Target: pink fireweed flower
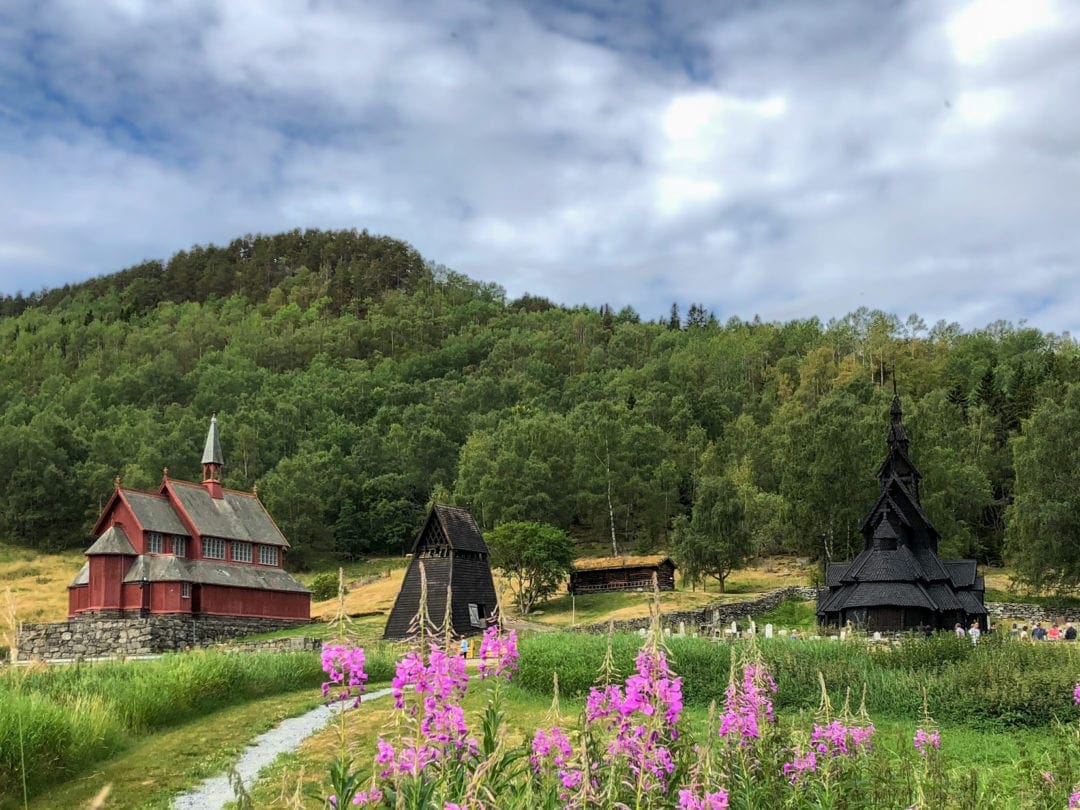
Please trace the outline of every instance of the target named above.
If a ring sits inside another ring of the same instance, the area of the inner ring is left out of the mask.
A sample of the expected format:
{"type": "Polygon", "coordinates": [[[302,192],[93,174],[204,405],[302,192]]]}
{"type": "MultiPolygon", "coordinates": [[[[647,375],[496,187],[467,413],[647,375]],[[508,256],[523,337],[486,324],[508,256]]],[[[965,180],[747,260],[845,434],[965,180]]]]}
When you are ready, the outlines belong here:
{"type": "Polygon", "coordinates": [[[869,752],[871,745],[870,739],[875,731],[873,724],[864,727],[858,726],[846,726],[837,719],[825,726],[815,724],[810,741],[812,747],[820,754],[826,754],[834,757],[869,752]]]}
{"type": "Polygon", "coordinates": [[[1077,683],[1074,688],[1073,698],[1074,700],[1074,704],[1080,704],[1080,683],[1077,683]]]}
{"type": "Polygon", "coordinates": [[[509,680],[513,671],[518,669],[517,660],[519,656],[517,645],[516,631],[511,630],[508,634],[502,634],[498,626],[493,625],[485,631],[480,648],[480,658],[479,671],[481,679],[489,677],[504,677],[509,680]]]}
{"type": "Polygon", "coordinates": [[[569,738],[560,727],[552,727],[549,731],[539,727],[534,735],[530,760],[535,772],[540,773],[545,762],[550,758],[553,765],[560,768],[566,765],[572,759],[573,751],[569,738]]]}
{"type": "Polygon", "coordinates": [[[1068,810],[1080,810],[1080,788],[1079,788],[1071,793],[1069,799],[1068,810]]]}
{"type": "Polygon", "coordinates": [[[435,747],[425,744],[416,745],[408,744],[398,749],[381,737],[377,740],[377,753],[375,759],[375,764],[382,767],[379,773],[380,778],[391,778],[397,775],[417,775],[426,766],[437,759],[439,752],[435,747]]]}
{"type": "Polygon", "coordinates": [[[920,755],[925,757],[928,752],[928,746],[936,750],[940,748],[940,734],[937,730],[928,732],[921,728],[918,728],[914,736],[913,741],[914,746],[920,755]]]}
{"type": "Polygon", "coordinates": [[[332,690],[337,690],[336,699],[343,700],[355,696],[354,706],[360,704],[360,696],[364,689],[364,684],[369,676],[364,672],[365,656],[363,648],[340,645],[323,646],[321,656],[322,668],[330,680],[322,684],[322,693],[324,698],[329,698],[332,690]]]}
{"type": "Polygon", "coordinates": [[[796,750],[792,761],[784,764],[782,768],[783,775],[787,776],[793,786],[808,774],[816,771],[817,764],[815,750],[809,750],[805,753],[801,753],[796,750]]]}
{"type": "Polygon", "coordinates": [[[726,810],[728,806],[728,793],[722,789],[712,792],[706,791],[702,797],[697,796],[693,790],[684,788],[679,791],[679,810],[726,810]]]}
{"type": "Polygon", "coordinates": [[[734,679],[728,684],[724,708],[718,731],[720,737],[733,739],[740,745],[748,745],[754,740],[760,738],[760,722],[764,720],[770,723],[775,721],[770,693],[778,691],[775,682],[765,668],[749,664],[744,667],[743,678],[740,685],[734,679]]]}
{"type": "Polygon", "coordinates": [[[358,792],[354,797],[352,803],[355,805],[376,804],[382,801],[384,795],[382,791],[376,788],[372,788],[371,790],[358,792]]]}

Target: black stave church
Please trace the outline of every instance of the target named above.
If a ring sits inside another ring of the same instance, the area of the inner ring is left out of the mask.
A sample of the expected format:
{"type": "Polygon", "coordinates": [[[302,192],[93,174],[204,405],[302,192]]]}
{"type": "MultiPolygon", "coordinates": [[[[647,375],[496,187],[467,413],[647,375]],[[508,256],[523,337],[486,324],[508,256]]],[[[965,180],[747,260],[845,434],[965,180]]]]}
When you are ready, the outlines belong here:
{"type": "Polygon", "coordinates": [[[887,455],[877,472],[881,493],[861,526],[865,548],[853,561],[827,564],[825,588],[818,592],[817,617],[821,625],[839,626],[848,623],[867,630],[904,630],[927,626],[937,629],[952,628],[957,622],[966,627],[976,621],[986,629],[985,586],[973,559],[941,561],[937,555],[939,534],[920,505],[920,474],[908,455],[909,441],[902,422],[902,410],[898,396],[894,396],[890,411],[890,426],[887,437],[887,455]]]}

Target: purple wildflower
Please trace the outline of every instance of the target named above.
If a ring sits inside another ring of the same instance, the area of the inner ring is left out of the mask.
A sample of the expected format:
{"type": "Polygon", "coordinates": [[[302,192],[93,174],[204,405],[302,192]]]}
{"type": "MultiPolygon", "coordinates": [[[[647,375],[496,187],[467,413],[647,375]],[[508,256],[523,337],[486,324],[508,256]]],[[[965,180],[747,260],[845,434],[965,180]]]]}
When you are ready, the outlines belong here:
{"type": "Polygon", "coordinates": [[[739,745],[748,745],[753,740],[760,738],[760,722],[764,720],[770,723],[775,721],[770,693],[778,691],[775,682],[764,667],[749,664],[744,667],[742,683],[738,684],[734,679],[730,682],[726,691],[725,705],[718,732],[721,737],[735,739],[739,745]]]}
{"type": "Polygon", "coordinates": [[[1074,700],[1074,704],[1080,704],[1080,683],[1077,683],[1074,688],[1073,698],[1074,700]]]}
{"type": "Polygon", "coordinates": [[[479,670],[481,679],[489,677],[504,677],[509,681],[512,671],[518,670],[517,661],[519,655],[517,644],[516,631],[511,630],[508,634],[503,635],[498,626],[493,625],[484,633],[479,652],[480,660],[479,670]]]}
{"type": "Polygon", "coordinates": [[[913,741],[914,746],[920,755],[925,757],[928,752],[928,746],[936,750],[940,748],[940,734],[937,730],[928,732],[921,728],[918,728],[914,736],[913,741]]]}
{"type": "Polygon", "coordinates": [[[1080,810],[1080,788],[1079,788],[1071,793],[1069,799],[1068,810],[1080,810]]]}
{"type": "Polygon", "coordinates": [[[792,785],[794,785],[807,774],[816,771],[817,763],[815,751],[811,749],[803,754],[796,750],[792,761],[784,764],[782,768],[784,776],[788,777],[792,785]]]}
{"type": "Polygon", "coordinates": [[[698,797],[692,789],[680,789],[679,794],[679,810],[725,810],[728,806],[728,793],[722,789],[712,792],[706,791],[702,797],[698,797]]]}
{"type": "Polygon", "coordinates": [[[355,696],[354,706],[360,704],[360,696],[364,689],[364,683],[369,677],[364,671],[365,655],[363,648],[340,645],[323,646],[321,657],[323,671],[329,676],[329,681],[322,683],[322,693],[325,698],[329,698],[332,689],[337,689],[336,699],[343,700],[355,696]]]}

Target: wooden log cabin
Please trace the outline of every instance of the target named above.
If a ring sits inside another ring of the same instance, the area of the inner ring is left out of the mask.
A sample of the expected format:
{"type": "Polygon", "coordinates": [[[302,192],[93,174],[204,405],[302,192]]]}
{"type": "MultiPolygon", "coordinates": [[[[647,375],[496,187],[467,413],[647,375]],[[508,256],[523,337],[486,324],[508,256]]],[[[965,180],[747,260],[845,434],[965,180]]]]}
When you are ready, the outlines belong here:
{"type": "Polygon", "coordinates": [[[671,558],[665,555],[646,556],[627,556],[581,559],[575,561],[569,581],[568,590],[570,594],[578,594],[625,590],[652,590],[654,576],[660,591],[673,591],[675,587],[674,574],[676,567],[671,558]]]}

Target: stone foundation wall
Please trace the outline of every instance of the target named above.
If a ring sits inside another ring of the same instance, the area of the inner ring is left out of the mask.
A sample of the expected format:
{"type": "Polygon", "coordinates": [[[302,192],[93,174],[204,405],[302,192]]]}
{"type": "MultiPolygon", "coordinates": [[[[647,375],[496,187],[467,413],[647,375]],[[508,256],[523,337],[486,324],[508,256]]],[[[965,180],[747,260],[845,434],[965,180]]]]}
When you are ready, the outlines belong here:
{"type": "MultiPolygon", "coordinates": [[[[788,599],[807,600],[816,599],[817,591],[814,587],[795,586],[775,590],[755,599],[732,602],[717,603],[693,610],[669,612],[661,614],[661,625],[675,632],[679,630],[681,624],[689,632],[707,632],[715,625],[730,625],[731,621],[744,622],[748,616],[769,612],[788,599]]],[[[646,618],[614,621],[615,632],[634,632],[649,626],[650,620],[646,618]]],[[[607,632],[608,623],[598,623],[579,627],[582,632],[607,632]]]]}
{"type": "Polygon", "coordinates": [[[12,655],[20,660],[76,660],[101,657],[124,657],[156,654],[198,647],[244,636],[283,629],[308,623],[304,621],[241,617],[162,615],[117,617],[83,614],[65,622],[46,624],[25,624],[20,626],[12,655]]]}

